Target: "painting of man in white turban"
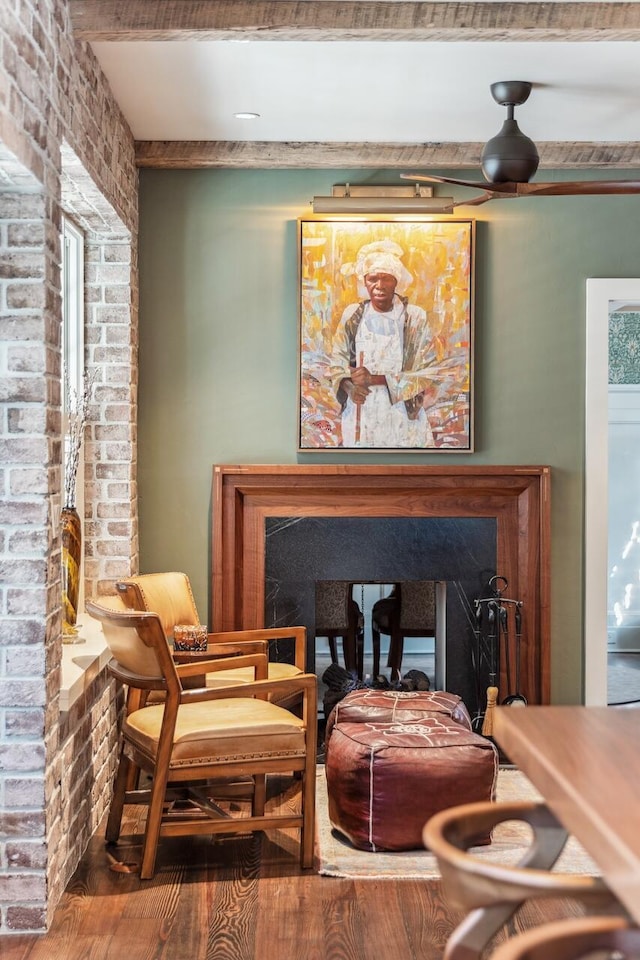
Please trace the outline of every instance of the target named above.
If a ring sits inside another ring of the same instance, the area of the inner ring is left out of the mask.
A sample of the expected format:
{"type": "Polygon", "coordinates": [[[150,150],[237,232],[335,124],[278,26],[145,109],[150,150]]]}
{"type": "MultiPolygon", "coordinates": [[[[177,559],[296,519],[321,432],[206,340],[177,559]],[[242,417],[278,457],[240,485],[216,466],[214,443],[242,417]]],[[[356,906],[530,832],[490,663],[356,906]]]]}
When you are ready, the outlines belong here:
{"type": "Polygon", "coordinates": [[[381,450],[470,452],[472,448],[472,279],[473,221],[465,220],[419,221],[310,219],[300,221],[300,450],[381,450]]]}

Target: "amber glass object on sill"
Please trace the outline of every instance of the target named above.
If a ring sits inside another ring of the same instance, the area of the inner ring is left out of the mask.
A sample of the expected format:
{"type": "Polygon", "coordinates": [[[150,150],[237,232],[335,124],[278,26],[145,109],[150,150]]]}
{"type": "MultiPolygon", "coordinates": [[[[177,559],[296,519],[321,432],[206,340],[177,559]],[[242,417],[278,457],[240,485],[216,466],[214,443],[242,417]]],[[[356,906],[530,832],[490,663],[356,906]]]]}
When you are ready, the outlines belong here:
{"type": "Polygon", "coordinates": [[[176,624],[174,627],[174,651],[207,651],[208,638],[206,625],[199,624],[195,625],[188,625],[176,624]]]}
{"type": "Polygon", "coordinates": [[[77,617],[80,580],[80,568],[82,545],[81,524],[80,517],[75,507],[65,506],[61,512],[62,572],[63,628],[63,643],[81,643],[85,640],[80,636],[76,623],[77,617]]]}

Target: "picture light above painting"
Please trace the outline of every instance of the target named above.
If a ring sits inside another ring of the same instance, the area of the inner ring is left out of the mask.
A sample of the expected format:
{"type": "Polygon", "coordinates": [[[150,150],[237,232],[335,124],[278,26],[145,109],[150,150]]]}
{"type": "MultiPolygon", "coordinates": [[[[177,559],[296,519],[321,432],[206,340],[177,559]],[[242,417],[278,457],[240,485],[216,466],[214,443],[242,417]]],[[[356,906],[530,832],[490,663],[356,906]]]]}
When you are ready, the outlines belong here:
{"type": "Polygon", "coordinates": [[[408,218],[377,215],[368,217],[312,217],[299,219],[299,452],[330,451],[466,452],[473,452],[473,274],[475,223],[469,219],[408,218]]]}

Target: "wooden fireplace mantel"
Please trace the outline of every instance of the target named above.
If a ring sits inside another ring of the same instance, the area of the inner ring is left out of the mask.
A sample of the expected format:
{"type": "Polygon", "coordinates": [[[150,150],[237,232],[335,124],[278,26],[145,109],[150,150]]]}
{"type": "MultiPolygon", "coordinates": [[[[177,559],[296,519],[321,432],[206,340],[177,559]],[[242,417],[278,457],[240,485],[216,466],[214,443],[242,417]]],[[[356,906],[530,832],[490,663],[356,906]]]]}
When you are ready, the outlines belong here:
{"type": "Polygon", "coordinates": [[[548,703],[550,691],[549,663],[550,607],[550,467],[542,466],[294,465],[215,465],[213,473],[211,623],[214,631],[264,627],[265,607],[265,519],[274,517],[495,517],[497,529],[497,571],[507,578],[511,595],[522,599],[527,615],[522,634],[522,691],[530,703],[548,703]]]}

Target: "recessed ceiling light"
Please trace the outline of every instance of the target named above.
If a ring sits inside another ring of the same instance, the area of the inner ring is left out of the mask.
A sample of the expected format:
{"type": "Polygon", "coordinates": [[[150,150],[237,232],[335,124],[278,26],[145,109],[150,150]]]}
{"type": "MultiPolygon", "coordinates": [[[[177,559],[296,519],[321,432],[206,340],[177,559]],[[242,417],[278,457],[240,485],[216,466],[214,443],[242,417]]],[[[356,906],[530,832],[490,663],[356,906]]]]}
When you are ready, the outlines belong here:
{"type": "Polygon", "coordinates": [[[237,112],[233,114],[236,119],[251,120],[259,118],[260,114],[253,112],[237,112]]]}

